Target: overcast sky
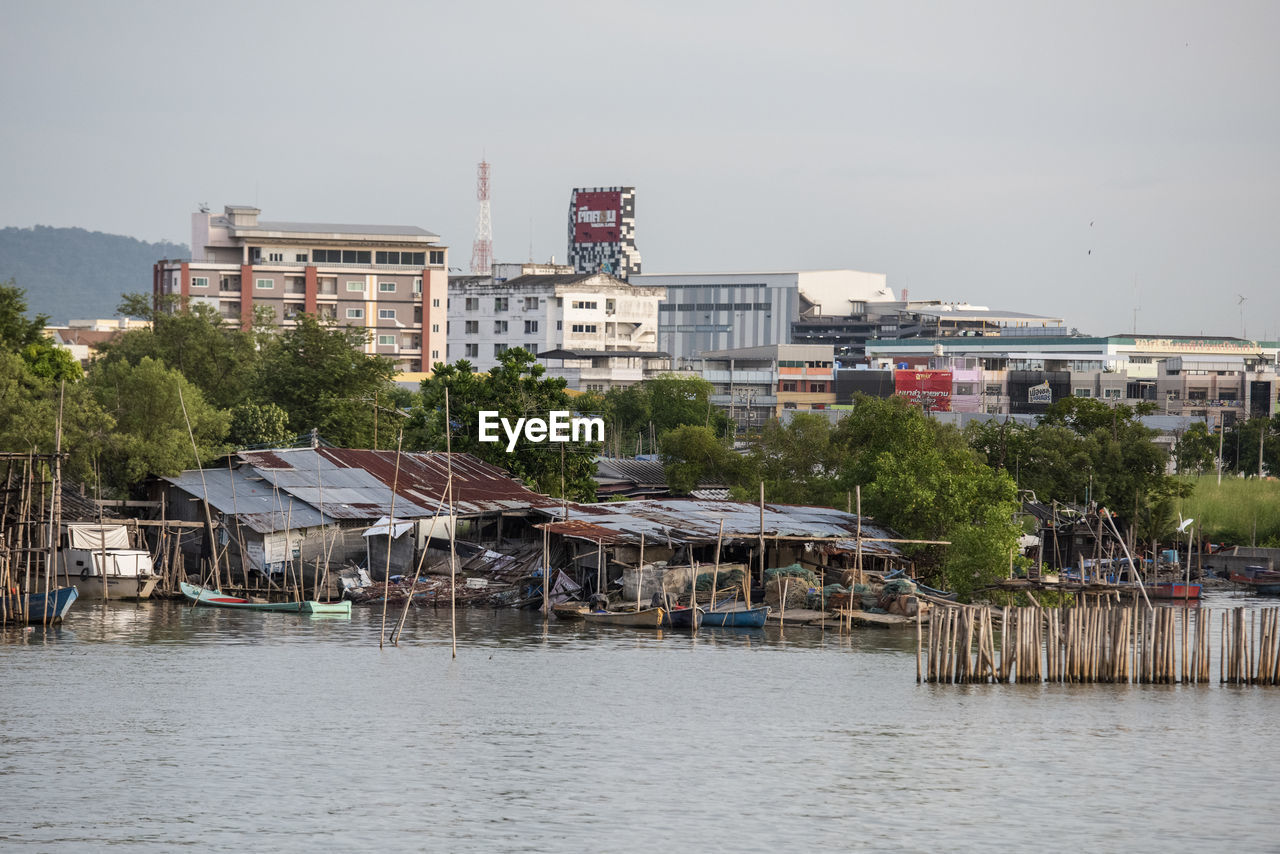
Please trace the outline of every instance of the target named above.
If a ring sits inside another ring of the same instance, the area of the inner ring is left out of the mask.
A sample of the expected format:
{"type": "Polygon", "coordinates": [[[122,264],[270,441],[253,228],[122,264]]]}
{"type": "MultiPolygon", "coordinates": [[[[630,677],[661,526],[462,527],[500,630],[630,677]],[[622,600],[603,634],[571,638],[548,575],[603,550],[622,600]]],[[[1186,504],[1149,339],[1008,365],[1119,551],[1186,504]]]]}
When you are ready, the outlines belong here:
{"type": "Polygon", "coordinates": [[[1,1],[0,226],[76,226],[145,239],[190,242],[189,219],[197,205],[256,204],[264,219],[420,225],[444,237],[454,266],[468,266],[476,223],[475,168],[482,155],[492,163],[492,229],[497,260],[565,259],[570,188],[626,184],[637,187],[637,240],[646,273],[850,268],[883,273],[913,298],[938,298],[1057,316],[1093,335],[1128,331],[1143,333],[1280,336],[1280,4],[1143,2],[618,3],[50,2],[1,1]]]}

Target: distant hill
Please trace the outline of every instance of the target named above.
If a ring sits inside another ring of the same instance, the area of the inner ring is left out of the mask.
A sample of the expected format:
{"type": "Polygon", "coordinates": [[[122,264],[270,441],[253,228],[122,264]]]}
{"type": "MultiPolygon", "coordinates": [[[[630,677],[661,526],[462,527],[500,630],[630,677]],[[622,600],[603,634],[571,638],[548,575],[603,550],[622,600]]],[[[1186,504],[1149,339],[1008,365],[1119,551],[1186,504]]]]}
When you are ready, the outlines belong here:
{"type": "Polygon", "coordinates": [[[37,225],[31,228],[0,228],[0,283],[15,278],[17,286],[24,288],[31,314],[48,314],[52,324],[64,324],[71,318],[114,317],[122,293],[151,292],[153,264],[160,259],[190,258],[186,245],[165,242],[149,243],[125,236],[93,232],[78,228],[60,228],[37,225]]]}

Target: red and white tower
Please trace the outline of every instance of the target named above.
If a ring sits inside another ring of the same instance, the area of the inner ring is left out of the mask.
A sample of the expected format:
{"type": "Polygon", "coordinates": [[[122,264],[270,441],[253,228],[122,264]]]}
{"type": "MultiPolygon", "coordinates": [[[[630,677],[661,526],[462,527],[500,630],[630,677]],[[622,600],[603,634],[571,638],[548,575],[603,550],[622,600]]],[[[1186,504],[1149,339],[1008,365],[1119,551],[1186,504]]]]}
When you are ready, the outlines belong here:
{"type": "Polygon", "coordinates": [[[490,205],[490,164],[483,159],[478,165],[477,176],[477,198],[479,202],[479,210],[471,260],[471,272],[475,274],[488,275],[492,273],[493,250],[490,205]]]}

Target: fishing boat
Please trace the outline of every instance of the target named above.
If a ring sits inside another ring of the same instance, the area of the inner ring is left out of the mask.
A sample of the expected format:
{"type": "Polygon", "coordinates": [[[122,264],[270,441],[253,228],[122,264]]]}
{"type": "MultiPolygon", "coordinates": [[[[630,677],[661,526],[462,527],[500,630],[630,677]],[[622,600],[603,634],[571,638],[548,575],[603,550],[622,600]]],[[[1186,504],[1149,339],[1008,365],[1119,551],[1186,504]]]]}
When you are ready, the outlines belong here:
{"type": "Polygon", "coordinates": [[[586,602],[576,601],[568,601],[553,604],[551,610],[553,615],[562,620],[577,620],[582,619],[584,614],[588,612],[589,608],[586,602]]]}
{"type": "Polygon", "coordinates": [[[122,524],[68,524],[66,535],[67,546],[57,553],[58,575],[67,580],[79,576],[80,597],[85,599],[144,600],[151,596],[161,578],[154,570],[151,554],[147,550],[131,548],[126,526],[122,524]]]}
{"type": "MultiPolygon", "coordinates": [[[[32,593],[22,596],[21,612],[26,623],[39,624],[61,622],[79,595],[75,585],[52,590],[48,593],[32,593]]],[[[18,619],[18,613],[11,614],[7,612],[8,603],[12,601],[7,597],[0,596],[0,623],[18,619]]]]}
{"type": "Polygon", "coordinates": [[[1201,598],[1202,588],[1201,584],[1178,582],[1162,582],[1149,586],[1148,591],[1149,598],[1165,600],[1197,600],[1201,598]]]}
{"type": "Polygon", "coordinates": [[[314,601],[272,602],[257,602],[247,598],[231,596],[217,591],[184,582],[179,582],[180,589],[186,598],[199,605],[245,610],[324,614],[350,614],[350,602],[324,603],[314,601]]]}
{"type": "Polygon", "coordinates": [[[718,607],[702,614],[702,627],[762,628],[765,624],[767,617],[771,610],[770,606],[764,605],[748,608],[740,604],[734,604],[727,607],[718,607]]]}
{"type": "Polygon", "coordinates": [[[636,611],[587,611],[582,614],[582,619],[591,624],[660,628],[663,622],[664,608],[649,608],[636,611]]]}
{"type": "Polygon", "coordinates": [[[1232,572],[1228,578],[1232,582],[1246,587],[1261,595],[1280,595],[1280,571],[1268,569],[1264,566],[1249,566],[1241,570],[1232,572]]]}
{"type": "Polygon", "coordinates": [[[705,608],[691,608],[687,606],[675,606],[666,612],[666,619],[665,624],[673,628],[693,629],[704,623],[705,608]]]}

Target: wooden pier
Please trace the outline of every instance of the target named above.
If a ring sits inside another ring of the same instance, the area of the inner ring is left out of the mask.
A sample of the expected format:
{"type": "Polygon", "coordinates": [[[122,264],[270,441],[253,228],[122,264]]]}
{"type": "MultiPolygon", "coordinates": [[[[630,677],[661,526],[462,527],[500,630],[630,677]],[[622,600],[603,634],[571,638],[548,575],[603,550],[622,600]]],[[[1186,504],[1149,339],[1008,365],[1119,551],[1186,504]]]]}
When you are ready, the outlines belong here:
{"type": "Polygon", "coordinates": [[[1280,608],[1214,610],[1199,608],[1106,604],[1064,608],[964,606],[935,606],[929,621],[927,634],[918,629],[917,682],[960,684],[987,683],[1045,683],[1205,684],[1213,681],[1211,642],[1214,621],[1218,622],[1217,682],[1247,685],[1280,685],[1280,608]]]}

